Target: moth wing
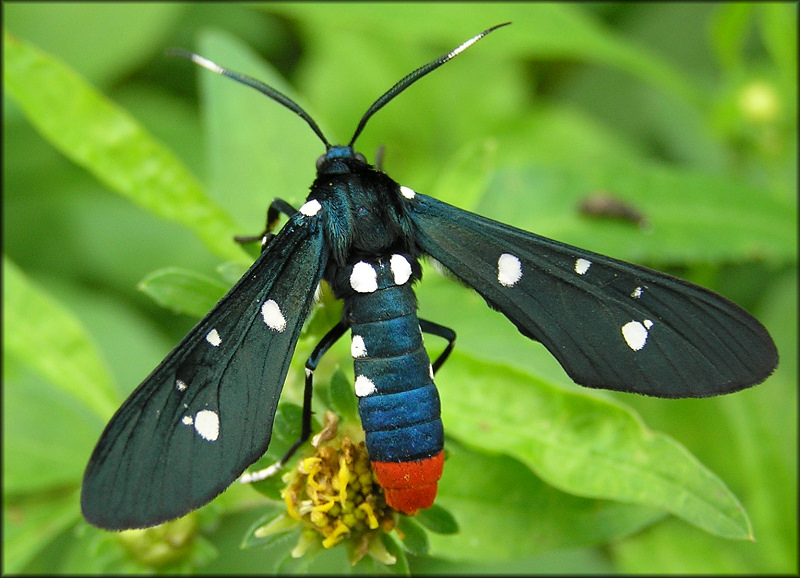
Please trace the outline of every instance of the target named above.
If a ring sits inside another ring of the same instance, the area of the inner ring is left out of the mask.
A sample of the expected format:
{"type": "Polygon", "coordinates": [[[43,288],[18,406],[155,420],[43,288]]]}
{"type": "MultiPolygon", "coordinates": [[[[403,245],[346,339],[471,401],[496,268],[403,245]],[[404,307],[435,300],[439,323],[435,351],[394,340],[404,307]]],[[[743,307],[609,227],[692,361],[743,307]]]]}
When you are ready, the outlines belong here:
{"type": "Polygon", "coordinates": [[[523,334],[542,343],[552,353],[575,382],[584,386],[666,397],[703,397],[736,391],[759,383],[768,377],[777,365],[778,353],[767,331],[755,318],[734,303],[706,289],[662,273],[573,247],[468,212],[418,193],[412,200],[412,217],[421,249],[482,295],[489,305],[509,318],[523,334]]]}
{"type": "Polygon", "coordinates": [[[235,285],[125,401],[105,429],[91,457],[83,479],[81,503],[85,518],[96,526],[113,529],[149,527],[183,515],[215,498],[267,450],[271,436],[274,414],[300,331],[313,303],[313,296],[325,267],[322,232],[317,219],[295,214],[235,285]]]}

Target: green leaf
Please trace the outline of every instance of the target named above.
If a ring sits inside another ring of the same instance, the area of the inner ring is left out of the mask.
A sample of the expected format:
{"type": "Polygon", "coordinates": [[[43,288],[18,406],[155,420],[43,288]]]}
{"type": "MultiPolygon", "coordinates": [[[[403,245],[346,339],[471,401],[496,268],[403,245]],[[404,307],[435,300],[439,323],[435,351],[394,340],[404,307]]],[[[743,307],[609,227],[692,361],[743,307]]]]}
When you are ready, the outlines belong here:
{"type": "Polygon", "coordinates": [[[431,196],[441,200],[449,198],[461,208],[467,210],[474,211],[488,186],[496,167],[496,154],[498,145],[495,139],[485,139],[479,142],[471,142],[461,148],[451,160],[443,166],[440,175],[431,191],[431,196]]]}
{"type": "Polygon", "coordinates": [[[76,506],[79,498],[77,490],[50,497],[46,502],[38,498],[16,500],[12,502],[4,500],[3,517],[3,550],[4,554],[3,572],[9,574],[21,573],[29,563],[35,559],[49,543],[77,521],[79,515],[76,506]]]}
{"type": "Polygon", "coordinates": [[[438,534],[454,534],[458,533],[459,529],[458,523],[450,512],[441,506],[435,504],[429,508],[418,512],[415,518],[416,521],[429,530],[438,534]]]}
{"type": "Polygon", "coordinates": [[[13,441],[5,445],[3,456],[3,496],[12,500],[39,492],[60,493],[65,488],[74,488],[82,477],[85,465],[103,425],[101,418],[80,400],[66,393],[32,370],[27,372],[14,355],[4,356],[3,431],[5,439],[13,441]]]}
{"type": "MultiPolygon", "coordinates": [[[[303,410],[301,406],[293,403],[281,402],[278,406],[275,416],[273,426],[273,438],[270,445],[270,453],[277,454],[281,458],[283,454],[300,436],[303,410]]],[[[312,431],[319,428],[319,421],[313,418],[312,425],[312,431]]]]}
{"type": "MultiPolygon", "coordinates": [[[[440,482],[437,503],[453,512],[460,529],[455,535],[430,534],[431,554],[453,560],[480,562],[510,560],[539,553],[583,547],[621,539],[664,517],[664,513],[653,508],[604,500],[582,498],[559,491],[541,480],[524,464],[510,456],[485,453],[469,448],[450,438],[447,442],[448,454],[443,477],[440,482]]],[[[472,433],[474,439],[482,434],[479,430],[472,433]]]]}
{"type": "Polygon", "coordinates": [[[443,420],[448,432],[477,447],[509,454],[524,462],[546,482],[561,490],[581,496],[616,500],[664,509],[713,534],[736,539],[752,539],[752,532],[747,516],[738,500],[716,476],[701,465],[684,447],[665,435],[648,430],[636,415],[620,405],[590,396],[568,392],[522,373],[472,359],[455,353],[448,362],[448,372],[439,379],[443,420]]]}
{"type": "Polygon", "coordinates": [[[449,4],[429,4],[424,7],[401,3],[382,5],[380,10],[365,10],[356,5],[300,4],[270,5],[268,9],[291,15],[311,27],[310,34],[315,37],[315,29],[334,27],[344,32],[354,30],[398,43],[421,42],[436,38],[439,44],[450,48],[467,39],[464,35],[475,34],[491,25],[512,19],[518,23],[501,31],[504,41],[485,42],[484,54],[502,53],[526,56],[530,58],[571,58],[614,66],[682,95],[692,97],[694,90],[687,79],[639,46],[634,46],[605,29],[586,12],[566,4],[516,4],[496,3],[475,5],[469,10],[457,10],[449,4]],[[458,13],[458,26],[453,26],[454,13],[458,13]]]}
{"type": "Polygon", "coordinates": [[[612,166],[588,168],[533,166],[499,171],[489,186],[478,208],[480,214],[559,241],[629,261],[668,264],[699,262],[723,263],[759,259],[775,262],[785,261],[795,255],[797,243],[796,210],[791,201],[730,178],[660,167],[634,164],[625,168],[612,166]],[[591,219],[580,214],[577,207],[582,199],[598,191],[606,192],[635,207],[646,216],[649,224],[645,230],[626,222],[591,219]]]}
{"type": "Polygon", "coordinates": [[[385,534],[381,535],[382,542],[386,550],[390,555],[395,557],[395,564],[385,566],[380,569],[390,574],[406,575],[410,574],[407,557],[404,549],[401,544],[399,538],[393,533],[391,534],[385,534]]]}
{"type": "Polygon", "coordinates": [[[798,567],[797,534],[797,474],[798,458],[797,417],[797,330],[790,330],[782,320],[797,318],[797,270],[790,270],[773,286],[760,313],[771,333],[782,355],[780,364],[767,384],[734,395],[708,400],[710,407],[686,400],[673,409],[671,404],[665,408],[659,407],[660,421],[680,424],[681,438],[686,440],[701,459],[713,459],[715,469],[726,479],[730,479],[734,490],[741,495],[752,520],[755,543],[730,542],[685,526],[677,521],[657,525],[627,543],[613,546],[614,556],[621,569],[630,573],[650,571],[667,574],[715,574],[730,573],[753,574],[787,574],[798,567]],[[683,550],[681,556],[666,555],[679,549],[683,550]],[[686,549],[687,540],[694,547],[686,549]],[[715,425],[709,428],[712,418],[715,425]]]}
{"type": "Polygon", "coordinates": [[[228,261],[220,264],[216,269],[222,279],[228,284],[228,288],[241,278],[247,270],[248,268],[245,264],[238,262],[232,262],[228,261]]]}
{"type": "Polygon", "coordinates": [[[281,504],[272,505],[268,504],[261,508],[265,511],[256,522],[252,524],[242,539],[241,548],[250,548],[266,546],[283,539],[286,533],[295,533],[299,534],[301,527],[298,521],[287,515],[285,507],[281,504]]]}
{"type": "MultiPolygon", "coordinates": [[[[269,467],[284,456],[287,451],[300,438],[302,419],[302,406],[282,401],[278,406],[273,423],[272,434],[268,451],[252,466],[251,470],[269,467]]],[[[257,487],[264,490],[273,498],[279,499],[274,492],[284,485],[279,474],[259,483],[267,485],[257,487]]],[[[309,446],[303,446],[293,457],[285,469],[290,470],[295,462],[305,456],[305,451],[310,452],[314,449],[309,446]]],[[[322,426],[318,418],[314,415],[311,422],[311,429],[314,434],[321,430],[322,426]]]]}
{"type": "Polygon", "coordinates": [[[229,288],[221,282],[198,273],[176,267],[169,267],[150,273],[139,283],[138,288],[162,306],[175,312],[201,317],[208,313],[229,288]]]}
{"type": "Polygon", "coordinates": [[[423,528],[413,519],[406,516],[399,516],[397,523],[397,531],[407,551],[418,556],[422,556],[428,553],[429,547],[427,535],[423,528]]]}
{"type": "Polygon", "coordinates": [[[797,90],[798,38],[797,7],[787,3],[767,3],[756,6],[761,22],[761,35],[764,43],[771,56],[774,60],[783,76],[783,80],[792,87],[795,95],[797,90]]]}
{"type": "Polygon", "coordinates": [[[356,398],[353,394],[353,387],[350,381],[341,369],[337,368],[332,375],[330,383],[330,395],[333,409],[347,421],[358,422],[358,403],[356,398]]]}
{"type": "Polygon", "coordinates": [[[745,43],[746,35],[752,23],[753,4],[743,3],[726,3],[718,6],[710,27],[712,45],[721,64],[730,71],[736,71],[742,68],[742,49],[745,43]]]}
{"type": "Polygon", "coordinates": [[[78,319],[60,303],[28,279],[11,260],[3,256],[3,290],[4,312],[3,332],[4,352],[15,355],[61,390],[83,403],[103,419],[108,419],[116,409],[119,401],[112,379],[91,339],[78,319]]]}
{"type": "MultiPolygon", "coordinates": [[[[207,159],[211,194],[222,204],[229,207],[237,222],[255,233],[263,230],[267,206],[276,196],[296,205],[306,196],[309,185],[315,177],[314,161],[325,150],[318,138],[297,115],[253,89],[198,67],[203,116],[208,142],[207,159]]],[[[239,71],[268,84],[295,99],[295,95],[278,73],[238,39],[224,32],[206,31],[199,36],[198,51],[204,56],[223,66],[239,71]]]]}
{"type": "Polygon", "coordinates": [[[163,41],[190,6],[179,3],[127,4],[123,5],[71,3],[52,4],[31,2],[20,2],[6,7],[4,11],[4,24],[17,35],[24,38],[50,53],[58,53],[65,61],[74,63],[79,73],[95,84],[105,86],[130,74],[143,62],[151,57],[153,44],[163,41]],[[52,26],[53,22],[80,23],[82,34],[78,37],[70,26],[52,26]],[[137,34],[119,35],[117,27],[123,23],[137,34]]]}
{"type": "Polygon", "coordinates": [[[153,138],[126,112],[100,94],[69,68],[30,45],[4,32],[4,86],[39,132],[67,157],[85,168],[106,185],[158,216],[185,226],[196,233],[211,251],[228,260],[248,260],[243,251],[231,241],[236,232],[232,222],[223,211],[207,198],[202,187],[173,154],[153,138]]]}

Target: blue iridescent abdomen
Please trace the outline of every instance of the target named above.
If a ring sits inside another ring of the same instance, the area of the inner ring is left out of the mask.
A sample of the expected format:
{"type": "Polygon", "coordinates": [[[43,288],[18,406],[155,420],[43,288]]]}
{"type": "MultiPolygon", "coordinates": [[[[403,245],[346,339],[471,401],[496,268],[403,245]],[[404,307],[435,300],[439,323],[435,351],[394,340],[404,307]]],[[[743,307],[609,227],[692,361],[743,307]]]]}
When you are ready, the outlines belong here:
{"type": "Polygon", "coordinates": [[[384,487],[389,505],[408,513],[428,507],[435,497],[436,483],[441,476],[442,454],[444,440],[439,398],[433,379],[433,370],[427,353],[423,346],[412,282],[419,277],[419,266],[405,255],[395,254],[388,258],[371,261],[361,261],[342,269],[335,287],[341,293],[346,280],[344,318],[351,330],[351,352],[354,360],[355,386],[368,452],[380,484],[384,487]]]}

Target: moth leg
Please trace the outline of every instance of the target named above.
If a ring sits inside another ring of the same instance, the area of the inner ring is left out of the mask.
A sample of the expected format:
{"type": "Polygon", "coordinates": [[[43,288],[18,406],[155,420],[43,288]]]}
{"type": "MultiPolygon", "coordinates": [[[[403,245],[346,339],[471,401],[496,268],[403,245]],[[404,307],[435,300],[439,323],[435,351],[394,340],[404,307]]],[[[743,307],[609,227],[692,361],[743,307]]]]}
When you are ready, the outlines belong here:
{"type": "Polygon", "coordinates": [[[344,321],[340,320],[320,341],[307,360],[305,367],[305,380],[301,432],[299,437],[280,460],[268,467],[257,471],[244,473],[239,479],[239,483],[250,483],[259,481],[270,477],[282,469],[299,448],[303,444],[311,437],[311,428],[313,381],[313,373],[320,360],[332,345],[342,337],[349,327],[344,321]]]}
{"type": "Polygon", "coordinates": [[[419,321],[421,331],[440,337],[447,340],[448,344],[445,349],[432,364],[433,372],[436,373],[446,360],[454,348],[456,337],[455,331],[449,328],[421,318],[419,321]]]}
{"type": "Polygon", "coordinates": [[[269,241],[275,235],[271,232],[275,229],[281,213],[288,217],[290,217],[298,211],[282,199],[275,199],[268,207],[265,230],[260,235],[250,236],[235,236],[234,239],[237,243],[244,244],[260,241],[263,252],[269,241]]]}

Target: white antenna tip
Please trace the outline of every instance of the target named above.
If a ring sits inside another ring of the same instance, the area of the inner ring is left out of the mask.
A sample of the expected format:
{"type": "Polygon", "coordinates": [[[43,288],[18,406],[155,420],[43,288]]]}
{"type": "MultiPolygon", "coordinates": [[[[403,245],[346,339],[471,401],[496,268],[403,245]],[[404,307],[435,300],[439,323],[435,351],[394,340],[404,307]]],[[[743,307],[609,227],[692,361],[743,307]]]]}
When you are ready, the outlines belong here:
{"type": "Polygon", "coordinates": [[[193,53],[189,56],[192,61],[200,66],[218,74],[224,74],[224,69],[213,62],[200,56],[193,53]]]}

